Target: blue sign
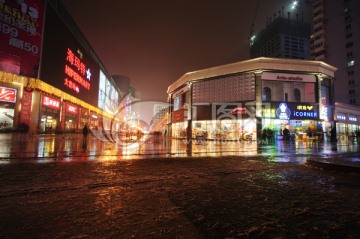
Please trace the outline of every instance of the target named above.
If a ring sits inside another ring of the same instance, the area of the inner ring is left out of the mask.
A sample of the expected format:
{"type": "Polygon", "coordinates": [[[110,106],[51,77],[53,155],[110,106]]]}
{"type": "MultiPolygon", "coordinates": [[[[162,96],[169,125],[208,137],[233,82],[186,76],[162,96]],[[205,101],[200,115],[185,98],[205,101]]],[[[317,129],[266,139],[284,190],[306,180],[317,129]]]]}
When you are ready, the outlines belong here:
{"type": "Polygon", "coordinates": [[[280,104],[277,110],[276,109],[276,114],[279,119],[286,120],[290,119],[291,114],[291,110],[288,107],[286,103],[280,103],[280,104]]]}
{"type": "Polygon", "coordinates": [[[283,120],[297,119],[301,120],[302,119],[306,119],[310,120],[314,119],[314,120],[319,118],[318,106],[308,103],[287,103],[281,102],[278,106],[276,113],[277,118],[283,120]]]}

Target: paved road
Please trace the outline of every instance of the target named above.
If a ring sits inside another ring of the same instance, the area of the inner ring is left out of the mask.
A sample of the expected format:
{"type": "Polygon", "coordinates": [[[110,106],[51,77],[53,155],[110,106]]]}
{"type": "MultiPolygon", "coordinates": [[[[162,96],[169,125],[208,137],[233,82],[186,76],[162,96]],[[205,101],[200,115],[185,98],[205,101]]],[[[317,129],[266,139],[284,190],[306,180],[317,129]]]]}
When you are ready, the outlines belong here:
{"type": "Polygon", "coordinates": [[[96,160],[62,160],[44,163],[32,161],[18,163],[0,164],[0,238],[360,238],[360,175],[335,171],[326,171],[310,167],[302,163],[274,161],[266,157],[251,156],[243,157],[166,158],[150,159],[115,160],[111,157],[103,156],[96,160]]]}
{"type": "Polygon", "coordinates": [[[38,136],[10,135],[0,137],[2,157],[0,167],[0,238],[360,238],[360,174],[318,169],[305,163],[308,157],[332,158],[347,154],[356,160],[357,146],[319,144],[296,145],[289,143],[280,143],[276,145],[259,145],[246,142],[236,147],[219,145],[193,144],[192,157],[179,157],[186,155],[186,145],[177,153],[178,148],[172,146],[172,151],[164,151],[165,142],[147,142],[137,156],[129,155],[129,151],[91,137],[85,150],[81,147],[81,138],[73,136],[38,136]],[[214,154],[211,147],[225,147],[230,151],[214,154]]]}

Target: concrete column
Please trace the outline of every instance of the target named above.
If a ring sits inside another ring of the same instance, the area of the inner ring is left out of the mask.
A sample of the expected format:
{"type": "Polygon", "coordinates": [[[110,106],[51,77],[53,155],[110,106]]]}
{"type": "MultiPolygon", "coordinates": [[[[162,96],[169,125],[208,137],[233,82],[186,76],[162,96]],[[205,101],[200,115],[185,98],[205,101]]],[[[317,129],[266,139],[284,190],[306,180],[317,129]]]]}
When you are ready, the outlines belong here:
{"type": "Polygon", "coordinates": [[[187,129],[187,139],[191,139],[192,137],[192,112],[193,114],[192,105],[192,88],[193,84],[192,82],[188,82],[189,89],[188,92],[188,102],[187,117],[188,124],[187,129]]]}
{"type": "Polygon", "coordinates": [[[262,71],[258,71],[254,72],[255,76],[255,80],[256,106],[256,113],[255,111],[256,119],[256,123],[257,139],[261,138],[260,137],[259,133],[260,135],[263,126],[262,125],[262,81],[261,77],[262,71]]]}
{"type": "Polygon", "coordinates": [[[188,92],[189,97],[188,100],[188,114],[187,118],[188,122],[187,131],[187,149],[186,147],[187,156],[192,156],[192,112],[192,88],[193,84],[192,82],[188,82],[189,89],[188,92]]]}

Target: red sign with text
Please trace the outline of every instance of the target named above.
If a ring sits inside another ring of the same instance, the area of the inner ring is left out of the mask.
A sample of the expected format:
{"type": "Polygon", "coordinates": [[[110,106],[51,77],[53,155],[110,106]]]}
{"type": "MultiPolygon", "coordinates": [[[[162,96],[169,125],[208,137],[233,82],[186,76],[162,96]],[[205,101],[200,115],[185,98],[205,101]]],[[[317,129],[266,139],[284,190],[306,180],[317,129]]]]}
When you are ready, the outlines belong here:
{"type": "Polygon", "coordinates": [[[46,96],[43,96],[42,101],[42,105],[48,107],[56,109],[60,109],[60,101],[46,96]]]}
{"type": "Polygon", "coordinates": [[[73,114],[77,114],[78,110],[78,108],[74,106],[70,105],[67,105],[66,110],[67,112],[73,114]]]}
{"type": "Polygon", "coordinates": [[[91,76],[91,72],[89,67],[88,70],[84,62],[76,55],[75,56],[74,52],[70,49],[68,47],[67,52],[65,69],[65,73],[66,77],[64,80],[64,85],[71,89],[77,93],[79,93],[81,88],[83,88],[89,91],[91,86],[90,82],[91,76]]]}
{"type": "Polygon", "coordinates": [[[19,123],[24,123],[28,125],[30,125],[31,112],[32,96],[32,92],[29,92],[24,90],[21,102],[21,107],[19,123]]]}
{"type": "Polygon", "coordinates": [[[24,0],[20,1],[8,0],[1,0],[0,5],[0,70],[8,72],[33,77],[37,77],[40,58],[42,35],[43,34],[44,4],[44,0],[24,0]]]}
{"type": "Polygon", "coordinates": [[[15,103],[16,101],[16,94],[17,90],[15,89],[4,87],[0,87],[0,101],[7,102],[15,103]]]}

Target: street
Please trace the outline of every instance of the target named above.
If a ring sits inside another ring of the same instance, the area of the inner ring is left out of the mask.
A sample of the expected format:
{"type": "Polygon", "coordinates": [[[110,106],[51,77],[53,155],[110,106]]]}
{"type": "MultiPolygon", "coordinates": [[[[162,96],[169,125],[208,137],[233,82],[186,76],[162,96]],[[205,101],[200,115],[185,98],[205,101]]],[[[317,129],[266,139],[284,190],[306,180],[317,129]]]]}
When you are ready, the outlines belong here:
{"type": "Polygon", "coordinates": [[[1,161],[0,167],[0,238],[7,238],[360,238],[360,174],[324,170],[307,165],[303,160],[276,160],[270,155],[258,155],[183,157],[151,157],[134,158],[122,156],[109,156],[104,153],[94,158],[87,156],[82,158],[80,152],[73,157],[1,161]]]}

